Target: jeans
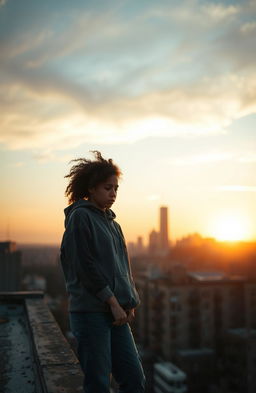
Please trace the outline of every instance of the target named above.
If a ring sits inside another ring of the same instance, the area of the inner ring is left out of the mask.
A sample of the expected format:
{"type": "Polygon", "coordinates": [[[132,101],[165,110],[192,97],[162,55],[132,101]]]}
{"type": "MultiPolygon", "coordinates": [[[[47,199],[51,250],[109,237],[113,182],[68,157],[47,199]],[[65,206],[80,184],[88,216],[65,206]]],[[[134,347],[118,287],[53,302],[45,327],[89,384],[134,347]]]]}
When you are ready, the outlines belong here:
{"type": "Polygon", "coordinates": [[[85,375],[84,382],[84,393],[110,393],[110,382],[111,372],[119,386],[119,393],[143,393],[145,390],[145,378],[138,352],[133,337],[130,327],[128,323],[120,326],[113,325],[114,318],[110,312],[70,312],[70,322],[72,333],[76,337],[77,343],[78,358],[82,369],[85,375]]]}

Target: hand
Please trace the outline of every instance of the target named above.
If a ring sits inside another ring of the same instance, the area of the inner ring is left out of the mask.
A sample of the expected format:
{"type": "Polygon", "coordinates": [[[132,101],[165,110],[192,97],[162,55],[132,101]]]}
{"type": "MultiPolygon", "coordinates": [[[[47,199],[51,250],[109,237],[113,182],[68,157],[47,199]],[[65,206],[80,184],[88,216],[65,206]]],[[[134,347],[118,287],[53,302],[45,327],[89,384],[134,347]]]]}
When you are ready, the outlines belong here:
{"type": "Polygon", "coordinates": [[[132,322],[135,317],[135,310],[134,308],[132,309],[126,310],[127,318],[127,322],[130,323],[132,322]]]}
{"type": "Polygon", "coordinates": [[[120,326],[126,323],[128,319],[127,316],[127,315],[123,308],[118,304],[119,305],[113,305],[109,307],[111,307],[111,311],[115,320],[113,323],[113,325],[120,326]]]}
{"type": "Polygon", "coordinates": [[[113,316],[115,320],[113,323],[113,325],[120,326],[126,323],[127,323],[127,315],[125,311],[120,305],[114,295],[107,300],[107,302],[109,305],[113,316]]]}

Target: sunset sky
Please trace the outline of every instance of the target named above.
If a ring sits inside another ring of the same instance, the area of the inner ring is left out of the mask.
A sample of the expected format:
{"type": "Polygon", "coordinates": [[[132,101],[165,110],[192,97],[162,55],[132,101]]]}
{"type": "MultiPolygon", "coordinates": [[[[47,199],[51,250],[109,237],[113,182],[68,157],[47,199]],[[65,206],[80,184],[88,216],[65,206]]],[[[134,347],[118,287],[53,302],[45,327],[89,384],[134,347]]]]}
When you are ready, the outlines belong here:
{"type": "Polygon", "coordinates": [[[105,158],[112,158],[121,167],[123,174],[118,198],[113,208],[128,240],[132,241],[142,234],[146,242],[149,231],[158,228],[159,206],[169,206],[171,240],[175,240],[190,233],[199,232],[201,236],[248,240],[256,240],[256,1],[142,0],[45,1],[27,0],[0,0],[0,108],[1,190],[1,222],[0,241],[10,238],[19,243],[59,243],[63,230],[63,209],[68,204],[63,194],[67,183],[63,176],[69,172],[71,158],[92,157],[90,150],[100,150],[105,158]]]}

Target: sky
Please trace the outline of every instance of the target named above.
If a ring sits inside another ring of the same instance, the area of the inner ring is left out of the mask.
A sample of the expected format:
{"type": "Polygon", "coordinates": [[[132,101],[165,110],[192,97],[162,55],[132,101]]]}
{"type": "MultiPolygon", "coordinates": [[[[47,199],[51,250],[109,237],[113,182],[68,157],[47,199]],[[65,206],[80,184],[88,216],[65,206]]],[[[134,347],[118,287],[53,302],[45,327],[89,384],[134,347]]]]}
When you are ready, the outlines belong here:
{"type": "Polygon", "coordinates": [[[123,173],[117,202],[112,207],[128,241],[135,241],[140,234],[146,243],[150,230],[159,228],[159,206],[168,206],[170,237],[172,241],[196,232],[203,236],[234,240],[256,240],[256,234],[256,151],[256,5],[256,1],[142,0],[46,1],[32,0],[0,0],[0,151],[2,175],[0,241],[10,239],[19,243],[59,243],[63,232],[63,210],[67,203],[64,193],[68,181],[64,177],[71,167],[70,160],[81,157],[92,158],[91,150],[99,150],[105,158],[111,158],[120,166],[123,173]]]}

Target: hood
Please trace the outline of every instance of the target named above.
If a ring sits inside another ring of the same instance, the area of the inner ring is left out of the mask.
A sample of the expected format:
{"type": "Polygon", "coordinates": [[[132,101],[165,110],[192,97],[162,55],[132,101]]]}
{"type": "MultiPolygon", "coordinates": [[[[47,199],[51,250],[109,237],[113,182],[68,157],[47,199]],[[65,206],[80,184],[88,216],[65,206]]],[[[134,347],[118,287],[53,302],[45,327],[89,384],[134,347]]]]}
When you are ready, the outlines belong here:
{"type": "Polygon", "coordinates": [[[104,212],[95,206],[94,204],[87,200],[81,199],[73,203],[64,209],[65,221],[64,226],[65,224],[65,229],[70,215],[75,209],[80,208],[86,208],[92,210],[96,213],[111,220],[115,219],[116,217],[115,213],[110,209],[106,209],[105,212],[104,212]]]}

